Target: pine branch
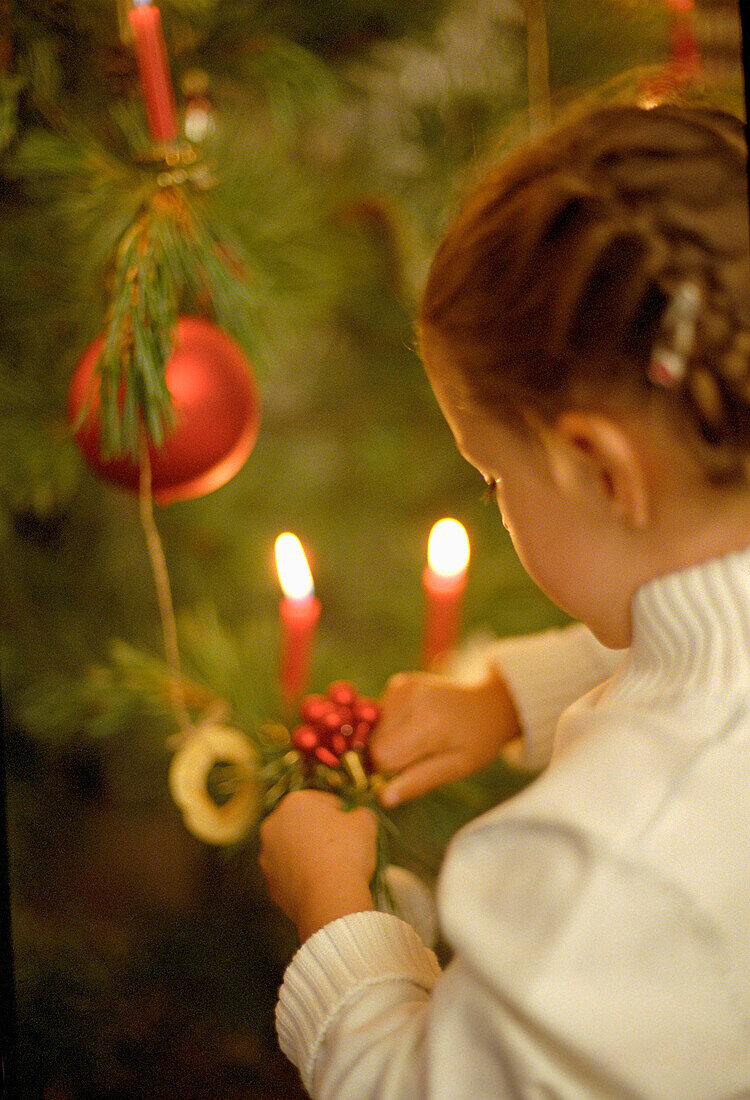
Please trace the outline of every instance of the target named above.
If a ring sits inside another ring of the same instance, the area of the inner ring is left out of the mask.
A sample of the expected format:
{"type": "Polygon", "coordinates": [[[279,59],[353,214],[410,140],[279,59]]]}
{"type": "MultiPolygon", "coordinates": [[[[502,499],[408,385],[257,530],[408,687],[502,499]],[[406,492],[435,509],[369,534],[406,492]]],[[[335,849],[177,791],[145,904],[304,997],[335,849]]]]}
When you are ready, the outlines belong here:
{"type": "MultiPolygon", "coordinates": [[[[157,192],[150,205],[124,235],[116,257],[113,288],[104,345],[97,367],[100,377],[102,452],[106,455],[128,453],[137,459],[139,423],[143,420],[150,438],[157,445],[162,444],[166,431],[173,423],[171,401],[165,380],[165,367],[171,350],[179,303],[179,287],[154,227],[161,217],[170,217],[170,202],[157,192]]],[[[81,411],[80,420],[89,411],[86,405],[81,411]]]]}
{"type": "MultiPolygon", "coordinates": [[[[310,118],[341,101],[342,85],[330,68],[296,44],[275,36],[257,37],[255,47],[237,51],[239,85],[226,80],[227,66],[223,66],[214,133],[199,146],[184,144],[184,159],[170,165],[154,161],[139,102],[113,101],[94,132],[82,114],[72,115],[64,98],[57,104],[43,92],[55,82],[34,80],[33,118],[42,123],[22,134],[7,170],[45,211],[71,266],[71,300],[103,303],[104,345],[79,422],[85,418],[98,391],[102,456],[137,455],[140,425],[158,448],[175,422],[165,376],[178,315],[185,312],[205,312],[236,337],[261,371],[275,359],[282,335],[288,339],[291,319],[300,328],[336,296],[348,260],[344,242],[329,213],[342,196],[307,163],[300,139],[310,118]]],[[[208,55],[214,15],[238,17],[243,13],[227,4],[188,0],[173,5],[175,17],[202,22],[208,55]]]]}
{"type": "MultiPolygon", "coordinates": [[[[142,422],[151,441],[159,447],[175,422],[165,376],[166,366],[171,354],[177,317],[186,300],[200,300],[222,318],[242,316],[249,306],[245,268],[237,257],[241,247],[235,241],[228,244],[216,236],[200,217],[200,209],[190,201],[189,185],[155,186],[142,211],[120,240],[115,259],[112,290],[106,318],[104,346],[97,366],[101,412],[101,446],[104,456],[127,454],[138,457],[139,426],[142,422]]],[[[79,425],[88,413],[94,392],[79,412],[79,425]]]]}
{"type": "Polygon", "coordinates": [[[304,180],[300,168],[289,163],[288,137],[273,129],[262,155],[256,155],[261,134],[253,130],[254,149],[249,149],[247,136],[227,155],[238,127],[226,123],[218,140],[199,149],[185,144],[177,164],[138,159],[144,147],[144,134],[136,113],[119,104],[111,116],[130,151],[130,159],[116,155],[77,123],[68,124],[53,107],[49,112],[58,132],[35,129],[26,134],[9,165],[12,174],[53,211],[62,235],[76,240],[76,256],[86,258],[86,284],[104,285],[107,295],[104,344],[88,399],[80,411],[79,424],[89,411],[98,388],[100,402],[101,452],[106,457],[128,454],[137,459],[140,423],[156,447],[162,444],[174,421],[165,375],[178,314],[192,309],[209,314],[235,335],[257,364],[269,361],[272,341],[269,306],[302,317],[301,302],[318,306],[337,283],[325,274],[325,267],[340,273],[342,252],[324,248],[321,230],[327,216],[320,187],[304,180]],[[227,169],[221,183],[215,178],[214,163],[227,169]]]}

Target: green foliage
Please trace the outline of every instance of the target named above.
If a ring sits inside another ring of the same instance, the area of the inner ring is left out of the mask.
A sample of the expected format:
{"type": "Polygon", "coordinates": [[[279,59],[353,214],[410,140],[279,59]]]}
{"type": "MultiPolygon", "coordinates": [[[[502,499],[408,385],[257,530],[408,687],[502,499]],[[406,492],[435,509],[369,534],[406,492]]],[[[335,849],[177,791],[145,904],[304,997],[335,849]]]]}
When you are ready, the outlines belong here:
{"type": "Polygon", "coordinates": [[[655,63],[666,56],[669,11],[663,0],[577,0],[576,3],[549,3],[545,4],[549,45],[550,84],[553,93],[565,92],[569,100],[572,91],[586,91],[601,85],[627,70],[655,63]]]}
{"type": "Polygon", "coordinates": [[[17,116],[18,98],[24,83],[22,78],[4,73],[0,73],[0,155],[10,145],[17,132],[17,116]]]}
{"type": "MultiPolygon", "coordinates": [[[[162,648],[151,581],[134,505],[78,467],[59,424],[68,378],[81,350],[103,326],[108,334],[103,358],[105,450],[135,449],[140,408],[155,440],[161,438],[170,414],[162,377],[174,319],[180,311],[204,310],[241,342],[260,377],[266,417],[255,453],[230,485],[206,499],[175,506],[159,516],[173,582],[186,675],[227,701],[238,722],[249,724],[278,713],[274,668],[277,586],[267,561],[274,536],[285,527],[296,529],[314,552],[317,587],[325,608],[315,651],[314,685],[346,674],[370,694],[379,692],[391,671],[417,663],[421,625],[420,574],[428,525],[446,511],[459,515],[471,529],[475,556],[466,606],[467,627],[486,624],[504,634],[561,620],[525,577],[492,517],[463,502],[475,484],[456,456],[413,353],[409,314],[418,275],[453,193],[452,177],[466,171],[523,99],[523,81],[508,79],[502,96],[447,74],[445,87],[391,100],[393,141],[421,155],[403,168],[375,146],[385,131],[369,131],[367,97],[377,98],[376,85],[353,86],[309,45],[328,57],[359,36],[344,27],[381,27],[382,36],[431,27],[441,5],[370,3],[296,5],[193,0],[162,5],[179,102],[182,77],[198,67],[208,75],[214,128],[171,166],[151,160],[131,52],[119,42],[114,5],[95,0],[54,5],[32,2],[16,13],[21,80],[20,131],[2,165],[16,215],[0,227],[0,293],[8,362],[0,365],[7,477],[2,490],[10,522],[0,529],[17,597],[5,614],[6,660],[24,703],[14,713],[26,732],[46,742],[123,730],[140,691],[145,713],[153,709],[154,692],[109,652],[113,637],[153,654],[162,648]],[[373,574],[373,559],[393,578],[386,593],[373,574]],[[63,685],[80,677],[85,689],[71,690],[66,711],[63,685]],[[85,669],[110,667],[111,675],[92,680],[85,669]],[[121,377],[129,379],[122,412],[117,400],[121,377]]],[[[624,8],[599,0],[548,6],[554,85],[560,91],[654,57],[662,43],[658,0],[634,0],[624,8]]],[[[498,30],[512,73],[522,76],[523,37],[517,19],[498,30]]]]}
{"type": "Polygon", "coordinates": [[[288,0],[172,0],[171,7],[204,36],[204,51],[226,56],[227,48],[257,36],[281,35],[304,48],[329,58],[339,58],[362,53],[375,41],[397,38],[405,34],[424,35],[433,29],[448,5],[446,0],[412,0],[407,4],[392,0],[313,0],[303,5],[288,0]]]}
{"type": "MultiPolygon", "coordinates": [[[[0,224],[0,549],[6,598],[0,607],[0,659],[11,752],[11,819],[23,947],[25,1032],[38,1085],[82,1079],[90,1095],[107,1096],[101,1065],[136,1096],[138,1073],[174,1092],[178,1037],[192,1034],[173,1005],[250,1023],[265,1036],[255,1060],[279,1069],[270,1035],[274,983],[293,941],[264,900],[250,848],[217,857],[188,836],[167,793],[166,772],[174,721],[154,587],[134,499],[100,480],[77,459],[63,415],[70,375],[89,341],[108,327],[109,399],[123,369],[139,380],[123,426],[108,414],[113,448],[132,444],[137,404],[144,401],[157,439],[166,409],[158,400],[172,320],[182,311],[204,311],[241,343],[258,375],[264,418],[254,452],[233,480],[215,493],[156,512],[174,594],[186,703],[193,716],[217,709],[245,732],[283,715],[276,682],[279,589],[271,563],[273,540],[284,528],[298,532],[310,555],[322,612],[313,654],[310,690],[346,676],[365,694],[378,695],[393,672],[418,665],[423,611],[421,584],[427,531],[440,516],[452,513],[468,527],[473,551],[465,607],[465,632],[518,633],[565,621],[526,577],[495,511],[480,505],[481,479],[459,458],[414,352],[413,306],[435,239],[464,179],[515,119],[514,140],[526,133],[523,23],[511,18],[492,29],[497,48],[462,78],[445,57],[452,43],[429,38],[447,2],[376,0],[164,0],[160,2],[182,125],[191,73],[207,74],[213,129],[175,165],[154,162],[150,154],[132,49],[119,39],[115,0],[27,0],[13,7],[17,78],[0,87],[0,179],[7,215],[0,224]],[[152,1026],[137,1028],[142,1001],[129,984],[121,956],[103,958],[81,928],[123,934],[134,988],[174,997],[152,1026]],[[54,895],[71,867],[87,879],[90,859],[92,890],[117,892],[107,925],[95,924],[81,899],[68,913],[54,895]],[[113,886],[124,849],[121,815],[137,806],[134,878],[113,886]],[[421,38],[416,76],[403,81],[404,53],[370,48],[406,32],[421,38]],[[54,915],[52,936],[30,918],[38,882],[54,915]],[[176,882],[186,893],[173,910],[159,907],[155,879],[176,882]],[[157,960],[132,958],[154,926],[162,938],[157,960]],[[67,1010],[82,1039],[71,1050],[70,1028],[55,1023],[67,1010]],[[143,1061],[123,1068],[122,1034],[143,1061]],[[138,884],[149,896],[151,924],[142,924],[138,884]]],[[[548,9],[554,97],[559,101],[665,53],[661,0],[549,0],[548,9]]],[[[433,872],[454,829],[529,778],[502,765],[397,812],[396,857],[433,872]]],[[[205,1021],[180,1082],[197,1073],[210,1047],[205,1021]]]]}
{"type": "MultiPolygon", "coordinates": [[[[211,143],[199,153],[186,145],[175,168],[122,159],[73,127],[66,137],[34,129],[22,139],[8,167],[9,174],[24,181],[38,200],[49,202],[51,223],[62,227],[70,247],[69,264],[77,266],[76,283],[112,284],[106,309],[105,343],[99,362],[103,455],[137,454],[141,422],[157,446],[172,423],[170,398],[163,378],[178,312],[207,311],[238,338],[261,366],[272,360],[274,318],[269,315],[269,302],[293,315],[304,298],[307,315],[334,291],[342,253],[324,249],[330,206],[304,171],[291,169],[286,141],[255,130],[247,141],[248,128],[232,124],[231,117],[220,132],[226,147],[211,143]],[[213,172],[217,162],[225,167],[220,185],[213,172]]],[[[122,130],[131,120],[122,108],[117,115],[122,130]]],[[[129,133],[139,135],[138,127],[130,122],[129,133]]]]}
{"type": "MultiPolygon", "coordinates": [[[[272,33],[273,15],[265,10],[259,25],[248,5],[192,4],[181,15],[194,20],[190,47],[176,48],[176,69],[199,58],[209,71],[219,68],[211,93],[214,115],[207,139],[197,144],[183,141],[166,163],[150,154],[137,87],[128,73],[131,96],[111,98],[104,112],[95,112],[104,84],[101,62],[67,68],[69,41],[78,34],[90,51],[116,49],[111,18],[97,23],[94,1],[51,12],[33,3],[20,18],[21,65],[26,73],[28,122],[5,165],[6,177],[15,181],[54,234],[80,298],[80,332],[91,338],[91,306],[101,311],[106,340],[97,366],[104,456],[138,452],[140,422],[157,446],[172,423],[171,401],[163,379],[178,312],[207,312],[238,338],[262,372],[276,357],[279,324],[288,331],[292,317],[304,324],[314,310],[330,303],[344,272],[342,249],[335,246],[329,223],[336,189],[323,188],[315,164],[294,154],[301,126],[341,95],[334,73],[294,41],[272,33]],[[230,51],[222,37],[231,27],[234,45],[230,51]]],[[[184,39],[178,10],[165,18],[170,42],[184,39]]],[[[54,306],[41,299],[35,303],[39,317],[54,306]]]]}
{"type": "MultiPolygon", "coordinates": [[[[163,659],[142,651],[118,639],[111,644],[108,664],[91,666],[77,684],[72,687],[67,676],[51,673],[32,686],[21,700],[18,713],[24,728],[37,740],[59,745],[74,743],[81,738],[95,741],[126,734],[136,722],[150,724],[162,741],[175,730],[169,688],[172,673],[163,659]]],[[[206,709],[221,700],[208,687],[185,680],[185,689],[194,708],[206,709]]]]}
{"type": "Polygon", "coordinates": [[[41,522],[64,516],[80,481],[80,465],[66,429],[61,424],[17,412],[0,417],[0,498],[15,516],[33,517],[41,522]]]}

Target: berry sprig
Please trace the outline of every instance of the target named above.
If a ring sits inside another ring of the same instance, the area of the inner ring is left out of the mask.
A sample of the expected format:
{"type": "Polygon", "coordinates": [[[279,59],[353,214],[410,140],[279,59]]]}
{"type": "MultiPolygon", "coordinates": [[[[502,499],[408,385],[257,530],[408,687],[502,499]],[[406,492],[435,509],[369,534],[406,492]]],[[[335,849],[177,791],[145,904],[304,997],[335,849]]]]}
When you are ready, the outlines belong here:
{"type": "Polygon", "coordinates": [[[230,844],[240,840],[289,793],[309,787],[338,795],[345,808],[366,805],[382,818],[377,799],[385,779],[375,770],[369,753],[369,738],[380,717],[380,707],[374,699],[360,695],[352,684],[341,679],[330,684],[325,694],[307,695],[300,704],[300,723],[290,732],[286,725],[275,722],[264,723],[248,735],[212,719],[196,723],[177,746],[170,768],[170,789],[189,829],[209,843],[230,844]],[[221,777],[221,797],[217,799],[217,769],[221,777]]]}
{"type": "Polygon", "coordinates": [[[389,852],[394,837],[402,843],[399,831],[377,800],[385,780],[373,767],[369,751],[369,739],[381,716],[379,704],[372,698],[361,696],[350,682],[342,680],[331,683],[325,694],[308,695],[300,702],[300,723],[291,731],[283,724],[271,722],[256,728],[252,736],[225,725],[215,718],[195,725],[177,748],[169,769],[170,790],[189,830],[206,843],[227,846],[243,840],[266,814],[270,814],[287,794],[310,788],[336,795],[345,811],[365,805],[375,814],[378,824],[375,868],[370,887],[377,908],[409,920],[429,946],[434,946],[437,928],[434,907],[428,887],[412,873],[391,863],[389,852]]]}
{"type": "Polygon", "coordinates": [[[434,946],[436,924],[429,891],[415,875],[390,863],[389,852],[392,838],[401,836],[398,829],[379,805],[378,795],[385,780],[375,769],[369,751],[370,736],[381,718],[381,709],[376,700],[359,694],[355,686],[345,679],[331,682],[324,694],[310,694],[302,699],[299,709],[300,722],[290,733],[282,726],[283,736],[278,742],[277,759],[264,768],[265,779],[275,781],[266,791],[265,812],[270,812],[289,791],[312,788],[338,795],[344,810],[366,805],[378,819],[376,868],[370,885],[377,907],[410,920],[415,916],[419,933],[430,946],[434,946]]]}
{"type": "Polygon", "coordinates": [[[292,731],[292,742],[311,768],[317,762],[335,770],[352,763],[352,753],[358,757],[365,774],[370,775],[373,769],[369,754],[369,738],[380,717],[380,707],[376,701],[366,696],[360,696],[356,688],[349,681],[339,680],[329,685],[325,695],[312,694],[305,697],[300,704],[301,723],[292,731]]]}

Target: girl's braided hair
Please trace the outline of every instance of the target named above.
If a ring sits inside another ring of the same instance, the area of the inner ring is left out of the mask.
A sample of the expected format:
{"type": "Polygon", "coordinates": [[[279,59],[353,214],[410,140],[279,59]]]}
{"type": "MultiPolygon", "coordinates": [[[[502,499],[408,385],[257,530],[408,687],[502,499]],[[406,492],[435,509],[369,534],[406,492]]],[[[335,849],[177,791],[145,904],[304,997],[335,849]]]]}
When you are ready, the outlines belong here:
{"type": "Polygon", "coordinates": [[[504,416],[529,406],[551,417],[572,399],[583,402],[613,387],[630,394],[653,392],[655,382],[649,368],[655,348],[671,338],[665,327],[672,298],[689,282],[697,304],[687,353],[667,396],[691,426],[707,473],[716,480],[744,475],[750,453],[750,275],[748,229],[747,142],[740,120],[712,109],[665,105],[649,110],[631,106],[607,106],[557,128],[538,143],[515,152],[473,191],[440,245],[430,270],[420,312],[420,327],[441,337],[475,399],[504,416]]]}

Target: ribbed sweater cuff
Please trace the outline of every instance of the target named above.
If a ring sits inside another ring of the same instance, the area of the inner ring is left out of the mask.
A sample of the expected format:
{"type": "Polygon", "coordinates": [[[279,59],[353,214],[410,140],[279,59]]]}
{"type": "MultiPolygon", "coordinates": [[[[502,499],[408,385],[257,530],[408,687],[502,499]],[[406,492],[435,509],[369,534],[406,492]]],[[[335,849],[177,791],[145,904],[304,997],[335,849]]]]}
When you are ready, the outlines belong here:
{"type": "Polygon", "coordinates": [[[288,1058],[299,1068],[305,1087],[309,1089],[318,1048],[329,1024],[342,1007],[366,986],[393,980],[406,980],[429,992],[440,974],[440,966],[434,953],[426,947],[412,927],[392,914],[368,911],[345,916],[326,925],[307,940],[297,952],[286,970],[276,1011],[276,1026],[281,1048],[288,1058]]]}

